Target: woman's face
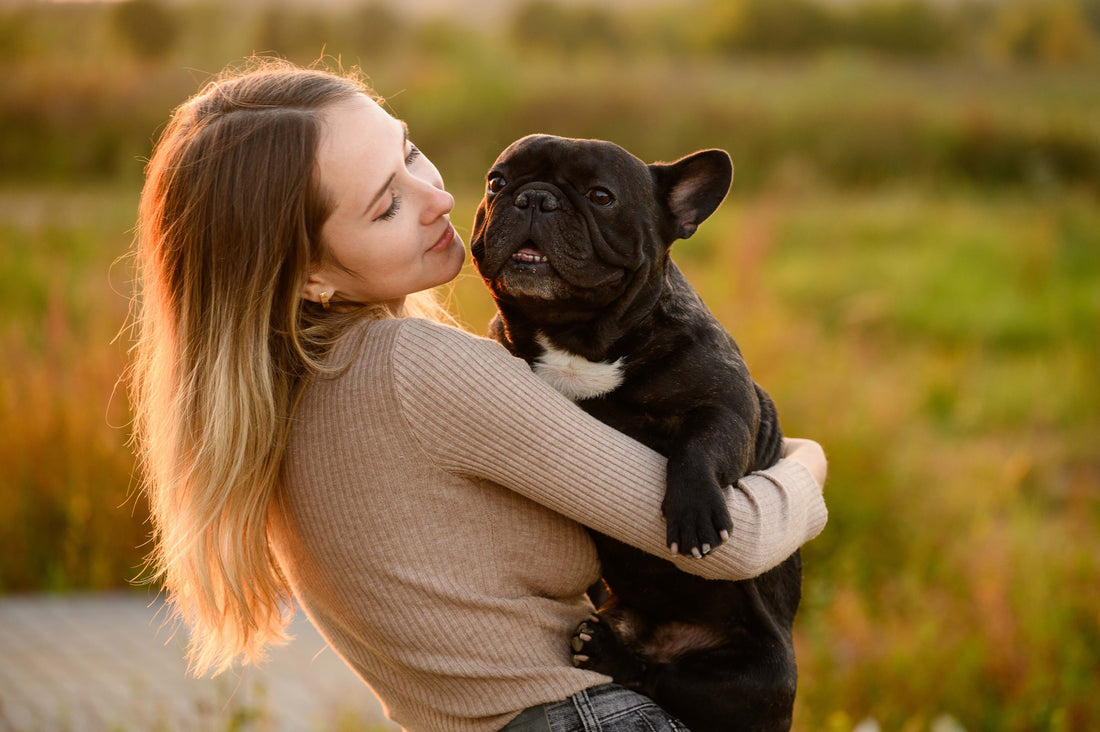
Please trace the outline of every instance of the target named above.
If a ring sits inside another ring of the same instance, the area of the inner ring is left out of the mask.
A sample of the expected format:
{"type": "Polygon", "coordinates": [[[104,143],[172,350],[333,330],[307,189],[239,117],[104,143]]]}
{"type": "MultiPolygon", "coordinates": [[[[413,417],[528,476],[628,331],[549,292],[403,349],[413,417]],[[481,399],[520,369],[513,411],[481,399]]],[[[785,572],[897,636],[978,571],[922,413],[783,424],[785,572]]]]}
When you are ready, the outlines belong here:
{"type": "Polygon", "coordinates": [[[363,94],[324,110],[317,158],[320,186],[334,206],[320,233],[326,256],[311,270],[304,294],[307,299],[318,301],[325,292],[331,300],[386,304],[396,313],[406,295],[448,282],[458,274],[465,257],[464,245],[448,220],[454,201],[435,166],[407,139],[407,128],[363,94]]]}

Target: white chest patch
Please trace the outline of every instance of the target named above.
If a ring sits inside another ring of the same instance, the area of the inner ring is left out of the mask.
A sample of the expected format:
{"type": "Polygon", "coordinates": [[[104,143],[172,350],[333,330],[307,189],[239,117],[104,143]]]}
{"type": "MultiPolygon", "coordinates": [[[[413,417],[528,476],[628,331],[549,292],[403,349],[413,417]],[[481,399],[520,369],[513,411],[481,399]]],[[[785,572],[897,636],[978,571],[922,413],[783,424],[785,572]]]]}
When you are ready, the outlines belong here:
{"type": "Polygon", "coordinates": [[[580,356],[555,348],[544,335],[539,334],[536,339],[545,351],[535,362],[533,371],[552,387],[573,401],[597,397],[614,391],[623,381],[622,368],[622,358],[614,362],[592,362],[580,356]]]}

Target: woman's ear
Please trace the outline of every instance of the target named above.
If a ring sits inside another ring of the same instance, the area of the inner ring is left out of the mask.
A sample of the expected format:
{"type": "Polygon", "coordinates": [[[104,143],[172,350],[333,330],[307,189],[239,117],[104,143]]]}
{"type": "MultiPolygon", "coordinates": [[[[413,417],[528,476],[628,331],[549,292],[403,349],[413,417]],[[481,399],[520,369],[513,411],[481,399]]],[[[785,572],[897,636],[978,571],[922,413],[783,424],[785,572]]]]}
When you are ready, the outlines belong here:
{"type": "Polygon", "coordinates": [[[322,303],[326,300],[331,299],[335,291],[335,287],[330,284],[322,271],[317,267],[311,267],[309,276],[302,290],[302,297],[306,300],[318,303],[322,303]]]}

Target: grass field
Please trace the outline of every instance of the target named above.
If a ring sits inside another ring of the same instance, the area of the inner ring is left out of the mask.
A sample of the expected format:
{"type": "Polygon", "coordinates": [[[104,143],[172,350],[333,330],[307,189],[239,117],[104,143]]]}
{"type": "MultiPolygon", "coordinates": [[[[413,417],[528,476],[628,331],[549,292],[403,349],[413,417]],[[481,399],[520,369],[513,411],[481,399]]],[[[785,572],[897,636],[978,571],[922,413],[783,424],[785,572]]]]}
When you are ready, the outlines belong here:
{"type": "MultiPolygon", "coordinates": [[[[822,441],[830,457],[828,528],[805,548],[805,594],[796,629],[801,680],[796,730],[849,730],[869,718],[886,730],[1089,730],[1100,725],[1100,308],[1100,97],[1095,59],[1064,65],[984,63],[972,56],[901,59],[847,49],[777,58],[630,50],[560,53],[429,21],[405,28],[401,44],[378,48],[330,42],[325,52],[367,69],[456,193],[455,225],[468,234],[484,171],[502,146],[533,130],[614,139],[647,159],[668,159],[708,145],[730,149],[737,171],[732,195],[692,239],[676,243],[674,257],[742,347],[754,375],[777,401],[786,432],[822,441]]],[[[118,588],[139,573],[147,537],[146,508],[133,489],[125,390],[117,386],[129,343],[122,331],[131,287],[128,251],[140,184],[141,160],[168,112],[222,64],[256,49],[275,48],[300,61],[317,57],[319,27],[350,33],[359,26],[233,6],[197,5],[178,17],[181,33],[165,57],[126,56],[109,24],[112,4],[40,4],[0,12],[0,425],[0,593],[118,588]]],[[[469,267],[454,285],[452,306],[472,330],[483,333],[493,306],[469,267]]]]}
{"type": "MultiPolygon", "coordinates": [[[[830,526],[806,548],[805,600],[797,626],[802,683],[798,711],[799,729],[845,728],[869,715],[890,729],[924,729],[936,717],[948,713],[969,729],[1083,729],[1100,715],[1094,691],[1100,650],[1100,602],[1095,591],[1100,569],[1100,462],[1095,443],[1100,430],[1100,355],[1095,327],[1100,313],[1100,213],[1091,199],[1068,196],[1046,201],[1016,194],[935,196],[917,191],[895,190],[861,194],[777,192],[741,200],[735,194],[676,257],[740,343],[756,376],[775,395],[788,432],[821,440],[830,454],[830,526]]],[[[124,395],[114,390],[126,342],[111,343],[125,316],[126,262],[113,263],[128,243],[136,191],[124,190],[2,192],[0,226],[4,240],[0,334],[5,363],[0,419],[2,443],[3,589],[114,588],[135,574],[142,552],[144,506],[126,499],[130,484],[124,395]]],[[[474,330],[482,331],[492,309],[475,274],[466,272],[455,287],[455,307],[474,330]]],[[[461,194],[457,224],[469,223],[475,196],[461,194]]]]}

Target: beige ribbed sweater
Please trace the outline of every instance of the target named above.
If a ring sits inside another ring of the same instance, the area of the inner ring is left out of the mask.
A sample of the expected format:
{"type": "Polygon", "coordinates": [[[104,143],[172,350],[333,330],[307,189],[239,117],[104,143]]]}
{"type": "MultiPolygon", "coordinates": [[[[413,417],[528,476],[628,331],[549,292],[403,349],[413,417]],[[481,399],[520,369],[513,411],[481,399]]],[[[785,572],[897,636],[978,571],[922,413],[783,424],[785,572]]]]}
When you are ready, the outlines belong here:
{"type": "MultiPolygon", "coordinates": [[[[391,718],[410,731],[495,731],[528,706],[559,699],[609,679],[571,666],[567,639],[591,608],[583,592],[598,576],[598,557],[582,524],[655,554],[668,557],[660,505],[665,483],[665,458],[594,419],[540,381],[525,364],[491,341],[420,319],[374,321],[353,328],[334,351],[333,362],[351,361],[339,377],[317,377],[307,386],[292,426],[282,499],[273,531],[277,555],[298,602],[334,649],[382,699],[391,718]]],[[[771,568],[823,528],[827,513],[818,487],[806,469],[790,460],[744,480],[727,494],[734,524],[732,539],[703,560],[675,559],[683,569],[711,578],[742,579],[771,568]]]]}

